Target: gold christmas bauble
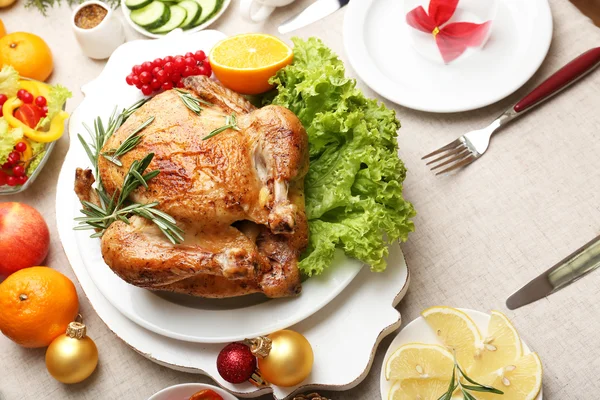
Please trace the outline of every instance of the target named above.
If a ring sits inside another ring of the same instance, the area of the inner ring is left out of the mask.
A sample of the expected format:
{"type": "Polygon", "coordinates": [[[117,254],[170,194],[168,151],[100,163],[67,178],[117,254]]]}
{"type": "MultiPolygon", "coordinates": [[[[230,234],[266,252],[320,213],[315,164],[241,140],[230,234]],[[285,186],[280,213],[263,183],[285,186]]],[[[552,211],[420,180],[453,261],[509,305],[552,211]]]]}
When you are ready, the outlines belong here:
{"type": "Polygon", "coordinates": [[[85,335],[85,325],[77,322],[72,322],[67,329],[67,333],[56,338],[49,346],[46,353],[46,365],[49,372],[54,378],[63,383],[70,384],[81,382],[90,376],[96,368],[98,361],[98,351],[94,341],[85,335]]]}
{"type": "Polygon", "coordinates": [[[295,386],[304,380],[311,373],[314,359],[313,351],[311,346],[307,339],[302,335],[296,332],[289,330],[283,330],[274,333],[268,336],[271,341],[271,348],[266,357],[262,358],[258,357],[258,368],[263,378],[276,386],[287,387],[295,386]]]}

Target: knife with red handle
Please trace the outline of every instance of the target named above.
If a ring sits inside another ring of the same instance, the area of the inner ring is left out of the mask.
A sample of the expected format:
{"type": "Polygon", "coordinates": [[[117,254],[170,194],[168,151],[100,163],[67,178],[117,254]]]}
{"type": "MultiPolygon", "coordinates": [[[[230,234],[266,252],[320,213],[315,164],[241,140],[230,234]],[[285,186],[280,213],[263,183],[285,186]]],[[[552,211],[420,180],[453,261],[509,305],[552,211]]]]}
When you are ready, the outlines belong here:
{"type": "Polygon", "coordinates": [[[582,54],[567,64],[538,86],[517,103],[514,105],[513,109],[517,114],[526,111],[535,105],[548,99],[571,85],[592,71],[600,65],[600,47],[596,47],[582,54]]]}

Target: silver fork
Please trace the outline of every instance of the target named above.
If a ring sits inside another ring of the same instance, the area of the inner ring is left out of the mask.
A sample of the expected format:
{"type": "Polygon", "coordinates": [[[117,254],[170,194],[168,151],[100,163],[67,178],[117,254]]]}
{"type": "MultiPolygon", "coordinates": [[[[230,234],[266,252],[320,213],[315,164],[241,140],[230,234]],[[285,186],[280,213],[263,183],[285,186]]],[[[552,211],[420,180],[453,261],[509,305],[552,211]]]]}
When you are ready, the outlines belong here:
{"type": "Polygon", "coordinates": [[[422,157],[423,161],[437,155],[438,157],[427,162],[432,171],[437,171],[436,176],[470,164],[482,156],[489,147],[491,136],[501,127],[573,84],[600,65],[600,47],[596,47],[582,54],[553,74],[513,106],[507,110],[487,127],[483,129],[468,132],[454,141],[422,157]],[[442,166],[447,168],[439,170],[442,166]]]}

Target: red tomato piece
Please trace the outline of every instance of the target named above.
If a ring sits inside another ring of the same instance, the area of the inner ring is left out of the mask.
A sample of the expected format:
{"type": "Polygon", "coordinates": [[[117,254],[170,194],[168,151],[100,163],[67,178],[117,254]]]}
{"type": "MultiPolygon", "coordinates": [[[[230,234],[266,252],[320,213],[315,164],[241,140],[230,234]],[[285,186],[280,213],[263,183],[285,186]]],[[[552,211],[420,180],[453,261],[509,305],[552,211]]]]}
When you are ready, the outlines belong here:
{"type": "Polygon", "coordinates": [[[14,116],[16,118],[31,128],[35,128],[40,120],[43,116],[43,111],[38,107],[32,104],[24,104],[15,111],[14,116]]]}

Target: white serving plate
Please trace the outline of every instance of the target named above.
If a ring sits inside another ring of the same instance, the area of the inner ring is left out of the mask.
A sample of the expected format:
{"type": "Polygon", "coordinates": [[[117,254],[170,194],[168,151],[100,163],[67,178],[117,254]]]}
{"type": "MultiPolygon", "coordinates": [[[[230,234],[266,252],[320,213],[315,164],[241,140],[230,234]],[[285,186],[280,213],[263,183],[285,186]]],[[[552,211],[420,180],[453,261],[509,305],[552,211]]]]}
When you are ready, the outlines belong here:
{"type": "Polygon", "coordinates": [[[194,394],[202,390],[210,389],[222,396],[224,400],[237,400],[237,398],[220,388],[211,385],[192,383],[187,384],[181,384],[172,386],[164,389],[151,396],[148,400],[188,400],[194,394]]]}
{"type": "MultiPolygon", "coordinates": [[[[436,344],[442,344],[437,338],[426,322],[424,318],[420,316],[404,327],[397,335],[390,345],[386,353],[382,366],[380,378],[380,391],[382,400],[388,400],[388,394],[392,387],[392,382],[386,380],[385,373],[385,366],[390,355],[403,345],[413,342],[436,344]]],[[[465,312],[475,323],[485,337],[491,316],[489,314],[474,310],[460,308],[460,310],[465,312]]],[[[522,341],[524,354],[529,354],[531,350],[524,341],[522,341]]],[[[535,400],[543,400],[543,387],[535,400]]],[[[498,396],[498,399],[501,400],[502,396],[498,396]]]]}
{"type": "Polygon", "coordinates": [[[200,25],[191,29],[185,31],[178,29],[166,34],[155,34],[148,31],[138,25],[132,21],[130,15],[131,11],[125,4],[125,0],[121,0],[121,9],[128,24],[135,30],[141,34],[155,39],[164,37],[169,34],[173,32],[182,32],[186,33],[191,34],[198,32],[210,26],[214,22],[221,17],[221,16],[229,6],[232,0],[224,0],[220,10],[212,17],[200,25]]]}
{"type": "Polygon", "coordinates": [[[344,39],[345,49],[352,66],[362,80],[380,95],[400,105],[418,110],[445,113],[471,110],[491,104],[511,94],[524,84],[537,70],[547,54],[552,36],[552,18],[548,0],[497,0],[498,8],[491,30],[490,38],[482,50],[447,65],[430,61],[418,53],[411,44],[409,27],[405,21],[406,10],[404,4],[407,0],[361,0],[349,2],[344,21],[344,39]]]}
{"type": "MultiPolygon", "coordinates": [[[[337,253],[333,267],[324,275],[312,278],[303,283],[303,293],[295,298],[267,300],[263,295],[246,296],[232,299],[204,299],[174,294],[159,294],[130,285],[113,273],[103,260],[100,249],[100,240],[89,238],[90,231],[75,231],[73,240],[81,253],[86,255],[82,262],[96,286],[107,300],[124,315],[148,330],[173,339],[203,343],[225,343],[263,335],[295,324],[316,312],[336,297],[358,274],[362,266],[359,261],[345,257],[341,251],[337,253]]],[[[71,145],[61,171],[71,177],[77,167],[90,167],[90,163],[77,137],[77,132],[87,137],[83,124],[92,126],[95,118],[100,114],[105,122],[116,105],[121,109],[134,103],[143,97],[140,91],[126,84],[125,77],[132,65],[139,64],[144,60],[192,50],[202,49],[207,52],[226,35],[216,31],[204,31],[189,35],[174,33],[160,40],[129,42],[119,47],[113,54],[99,77],[82,88],[86,97],[70,118],[71,145]]],[[[75,226],[74,218],[80,216],[80,203],[71,187],[64,193],[59,191],[61,198],[56,205],[68,208],[69,216],[60,223],[75,226]]]]}

